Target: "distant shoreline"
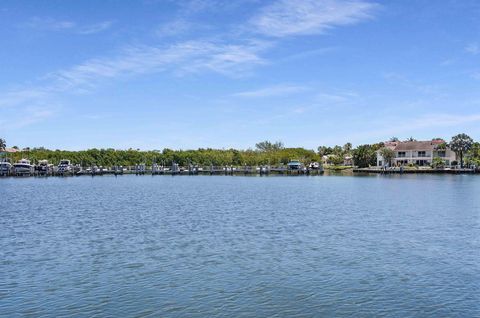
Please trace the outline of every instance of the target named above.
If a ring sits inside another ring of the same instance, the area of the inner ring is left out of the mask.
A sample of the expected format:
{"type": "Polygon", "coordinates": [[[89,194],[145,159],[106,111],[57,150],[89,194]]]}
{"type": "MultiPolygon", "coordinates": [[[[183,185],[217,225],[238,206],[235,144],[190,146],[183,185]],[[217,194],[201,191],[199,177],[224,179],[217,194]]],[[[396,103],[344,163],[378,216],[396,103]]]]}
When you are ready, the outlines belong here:
{"type": "Polygon", "coordinates": [[[112,176],[148,176],[152,177],[157,176],[238,176],[261,177],[288,177],[331,176],[350,176],[357,177],[369,175],[399,175],[406,174],[410,175],[417,174],[428,175],[453,175],[468,174],[472,175],[480,174],[480,170],[466,169],[409,169],[401,170],[397,168],[384,170],[380,168],[349,168],[351,169],[336,170],[332,169],[309,171],[285,171],[281,172],[277,171],[263,172],[257,170],[237,171],[223,171],[219,170],[211,171],[202,171],[193,173],[186,170],[182,171],[169,171],[159,172],[145,171],[141,172],[127,171],[121,173],[112,171],[92,172],[83,171],[79,173],[59,174],[54,174],[6,175],[0,175],[0,179],[6,179],[17,178],[21,179],[32,178],[38,178],[42,179],[51,178],[93,177],[112,176]]]}

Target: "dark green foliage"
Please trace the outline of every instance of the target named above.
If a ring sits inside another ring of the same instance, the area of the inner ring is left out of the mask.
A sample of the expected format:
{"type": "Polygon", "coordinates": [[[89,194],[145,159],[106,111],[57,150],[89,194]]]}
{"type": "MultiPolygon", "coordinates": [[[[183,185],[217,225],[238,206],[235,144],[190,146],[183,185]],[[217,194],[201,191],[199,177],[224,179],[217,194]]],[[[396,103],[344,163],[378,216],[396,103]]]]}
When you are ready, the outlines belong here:
{"type": "Polygon", "coordinates": [[[9,155],[12,159],[16,161],[24,157],[28,158],[34,162],[45,159],[49,160],[52,164],[58,164],[61,159],[69,159],[75,164],[80,164],[85,167],[94,165],[101,166],[111,166],[118,165],[129,166],[141,163],[149,165],[155,162],[159,164],[170,165],[174,162],[182,166],[190,164],[209,165],[221,166],[226,165],[258,165],[265,164],[276,165],[285,164],[294,158],[306,163],[314,161],[320,161],[318,155],[312,150],[308,150],[301,148],[284,148],[272,151],[264,151],[225,149],[205,149],[201,148],[196,150],[177,150],[165,149],[161,152],[157,151],[142,151],[130,149],[126,150],[104,149],[92,149],[81,151],[72,151],[50,150],[43,148],[33,148],[9,155]]]}
{"type": "Polygon", "coordinates": [[[373,145],[365,144],[366,145],[361,145],[357,147],[357,148],[353,150],[353,160],[355,165],[361,168],[363,168],[376,165],[376,151],[381,147],[377,144],[373,145]]]}
{"type": "Polygon", "coordinates": [[[334,165],[340,165],[344,163],[344,157],[339,155],[333,155],[329,157],[328,162],[334,165]]]}
{"type": "Polygon", "coordinates": [[[274,143],[268,141],[264,141],[256,144],[256,146],[257,150],[262,151],[276,151],[284,148],[284,146],[282,142],[278,141],[274,143]]]}
{"type": "Polygon", "coordinates": [[[442,159],[438,157],[435,157],[433,160],[432,164],[431,165],[432,167],[437,169],[439,168],[443,168],[445,165],[445,161],[442,159]]]}
{"type": "Polygon", "coordinates": [[[318,149],[318,153],[321,157],[322,156],[333,154],[333,149],[331,147],[323,146],[319,146],[318,149]]]}
{"type": "Polygon", "coordinates": [[[463,159],[465,154],[472,148],[473,144],[473,139],[467,135],[465,134],[459,134],[455,136],[453,136],[451,141],[449,145],[452,150],[460,157],[460,164],[463,169],[463,159]]]}
{"type": "Polygon", "coordinates": [[[386,163],[391,164],[391,160],[395,157],[395,153],[392,149],[385,147],[384,147],[379,150],[381,155],[386,163]]]}
{"type": "MultiPolygon", "coordinates": [[[[225,165],[244,166],[265,165],[269,164],[275,166],[287,164],[290,160],[299,160],[305,164],[322,161],[322,156],[331,155],[328,161],[333,164],[342,164],[346,156],[352,156],[355,166],[362,168],[376,165],[376,152],[384,147],[383,143],[361,145],[354,149],[349,142],[343,146],[328,147],[324,146],[318,147],[318,152],[302,148],[285,148],[281,142],[272,143],[268,141],[256,143],[256,150],[249,149],[245,150],[201,148],[194,150],[175,150],[169,149],[146,151],[141,151],[137,149],[119,150],[111,149],[93,149],[78,151],[49,150],[43,147],[35,148],[24,148],[21,152],[7,154],[11,159],[16,161],[22,158],[27,158],[35,162],[45,159],[56,165],[63,159],[69,159],[75,164],[80,164],[85,167],[94,165],[110,167],[116,165],[130,166],[142,163],[149,165],[156,163],[169,166],[174,162],[182,166],[190,164],[221,166],[225,165]]],[[[480,162],[480,143],[474,143],[472,139],[464,134],[452,137],[452,142],[448,144],[444,143],[437,146],[437,149],[445,149],[450,146],[459,155],[460,159],[466,158],[469,165],[474,164],[478,166],[480,162]]],[[[382,150],[387,157],[391,156],[391,151],[382,150]]],[[[0,139],[0,148],[6,146],[5,141],[0,139]]]]}

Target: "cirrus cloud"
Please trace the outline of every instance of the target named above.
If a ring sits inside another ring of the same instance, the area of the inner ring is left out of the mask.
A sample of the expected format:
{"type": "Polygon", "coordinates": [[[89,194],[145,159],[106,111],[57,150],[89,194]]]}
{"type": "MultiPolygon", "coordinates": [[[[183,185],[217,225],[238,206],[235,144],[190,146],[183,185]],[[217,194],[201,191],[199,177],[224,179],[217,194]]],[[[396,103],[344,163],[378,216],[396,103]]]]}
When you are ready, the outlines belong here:
{"type": "Polygon", "coordinates": [[[379,6],[374,3],[361,0],[301,0],[297,1],[281,0],[266,7],[250,21],[252,26],[260,33],[268,36],[277,37],[282,37],[296,35],[305,35],[320,34],[334,27],[354,24],[364,20],[372,18],[373,11],[379,6]]]}

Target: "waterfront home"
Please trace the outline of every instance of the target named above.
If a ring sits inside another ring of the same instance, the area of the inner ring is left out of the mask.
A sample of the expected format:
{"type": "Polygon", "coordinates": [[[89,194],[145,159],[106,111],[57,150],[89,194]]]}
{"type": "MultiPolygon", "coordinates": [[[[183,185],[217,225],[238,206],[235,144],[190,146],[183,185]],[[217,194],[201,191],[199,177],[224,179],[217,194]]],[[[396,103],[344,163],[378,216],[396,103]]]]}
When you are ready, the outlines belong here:
{"type": "MultiPolygon", "coordinates": [[[[385,147],[393,150],[395,155],[392,160],[391,164],[395,166],[409,165],[426,166],[431,165],[435,157],[443,160],[446,166],[452,165],[452,162],[456,161],[456,154],[446,145],[445,141],[439,139],[429,141],[423,141],[385,142],[385,147]]],[[[388,165],[380,153],[380,151],[377,151],[377,166],[383,166],[388,165]]]]}
{"type": "Polygon", "coordinates": [[[4,149],[0,149],[0,155],[6,155],[18,152],[19,150],[15,148],[6,148],[4,149]]]}
{"type": "MultiPolygon", "coordinates": [[[[322,164],[325,165],[333,164],[332,159],[338,157],[338,155],[333,154],[330,154],[322,156],[322,164]]],[[[347,166],[353,166],[353,159],[352,155],[348,154],[343,156],[343,163],[339,163],[342,165],[347,166]]]]}

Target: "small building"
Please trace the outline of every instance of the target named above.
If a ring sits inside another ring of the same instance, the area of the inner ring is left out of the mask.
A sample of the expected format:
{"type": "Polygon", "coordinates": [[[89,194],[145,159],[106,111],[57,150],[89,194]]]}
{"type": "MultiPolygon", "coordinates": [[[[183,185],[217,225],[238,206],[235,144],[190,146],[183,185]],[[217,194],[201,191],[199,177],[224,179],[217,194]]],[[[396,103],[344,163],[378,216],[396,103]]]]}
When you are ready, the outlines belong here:
{"type": "Polygon", "coordinates": [[[343,155],[327,154],[329,155],[323,155],[322,158],[322,164],[325,165],[332,164],[333,157],[334,158],[341,157],[343,157],[343,163],[337,163],[346,166],[353,166],[353,158],[351,154],[343,155]]]}
{"type": "Polygon", "coordinates": [[[344,161],[343,165],[346,166],[353,166],[354,164],[353,160],[353,156],[349,154],[350,155],[345,155],[344,157],[344,161]]]}
{"type": "MultiPolygon", "coordinates": [[[[443,160],[446,166],[450,166],[454,160],[456,162],[456,155],[446,144],[443,140],[438,139],[431,141],[421,141],[389,142],[385,142],[385,147],[394,151],[395,155],[392,161],[392,165],[397,166],[409,165],[411,164],[419,166],[426,166],[431,165],[435,157],[443,160]]],[[[383,166],[387,164],[382,156],[381,157],[380,151],[377,151],[377,166],[383,166]]]]}
{"type": "Polygon", "coordinates": [[[19,150],[15,148],[7,148],[3,149],[0,149],[0,155],[7,155],[13,153],[19,152],[19,150]]]}

